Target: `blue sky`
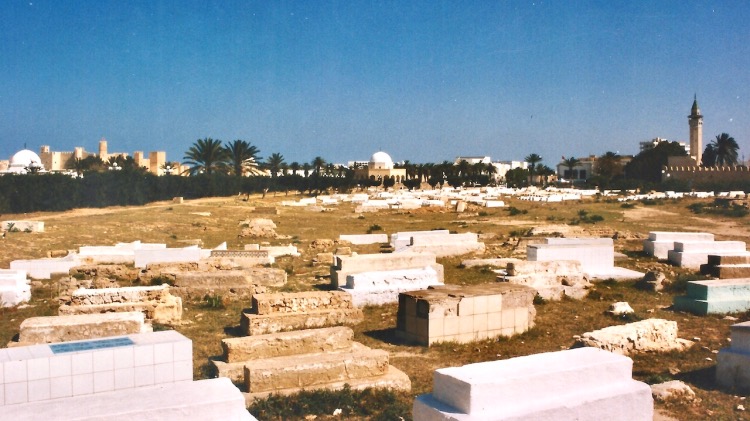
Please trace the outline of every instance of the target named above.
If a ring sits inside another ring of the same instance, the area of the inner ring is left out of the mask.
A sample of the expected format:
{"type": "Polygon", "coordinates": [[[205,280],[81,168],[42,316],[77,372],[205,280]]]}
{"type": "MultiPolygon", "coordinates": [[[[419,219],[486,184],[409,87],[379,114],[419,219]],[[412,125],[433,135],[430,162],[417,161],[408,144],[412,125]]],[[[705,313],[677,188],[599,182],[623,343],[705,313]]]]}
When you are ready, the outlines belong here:
{"type": "Polygon", "coordinates": [[[398,161],[439,162],[460,156],[489,155],[495,160],[520,160],[532,152],[543,156],[545,165],[554,166],[562,156],[600,155],[608,151],[635,155],[639,143],[656,137],[688,141],[687,117],[695,93],[704,116],[704,143],[725,131],[736,138],[742,155],[750,155],[750,1],[554,1],[332,1],[125,1],[5,0],[0,6],[0,159],[7,159],[25,145],[36,152],[42,144],[67,152],[77,145],[94,152],[101,137],[108,139],[110,151],[166,150],[168,160],[179,160],[197,138],[244,139],[259,147],[262,158],[279,151],[288,162],[310,162],[316,155],[335,163],[364,159],[381,149],[398,161]]]}

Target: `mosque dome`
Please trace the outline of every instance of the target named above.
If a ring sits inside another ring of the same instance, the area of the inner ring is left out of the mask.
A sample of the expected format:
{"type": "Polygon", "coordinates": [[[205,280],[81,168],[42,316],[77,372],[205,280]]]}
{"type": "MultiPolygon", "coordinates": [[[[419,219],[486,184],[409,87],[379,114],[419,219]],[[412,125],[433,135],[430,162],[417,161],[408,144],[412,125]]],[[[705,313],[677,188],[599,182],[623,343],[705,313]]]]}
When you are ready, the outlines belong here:
{"type": "Polygon", "coordinates": [[[380,151],[375,153],[371,156],[369,164],[369,168],[378,169],[393,169],[394,165],[390,155],[384,152],[380,151]]]}
{"type": "Polygon", "coordinates": [[[24,149],[14,154],[9,163],[9,171],[21,172],[21,171],[25,172],[25,168],[32,166],[43,168],[40,157],[34,152],[28,149],[24,149]]]}

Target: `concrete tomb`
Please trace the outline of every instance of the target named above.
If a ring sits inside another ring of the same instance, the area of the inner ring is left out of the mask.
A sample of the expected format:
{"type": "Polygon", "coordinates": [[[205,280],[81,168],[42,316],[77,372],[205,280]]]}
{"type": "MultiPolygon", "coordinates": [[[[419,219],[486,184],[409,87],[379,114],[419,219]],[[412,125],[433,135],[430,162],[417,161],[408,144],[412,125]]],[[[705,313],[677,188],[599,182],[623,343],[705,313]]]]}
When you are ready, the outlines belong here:
{"type": "Polygon", "coordinates": [[[711,242],[675,242],[675,248],[667,253],[669,262],[677,266],[694,269],[698,269],[703,265],[708,263],[708,255],[746,256],[750,256],[750,252],[747,251],[745,242],[741,241],[715,241],[711,242]]]}
{"type": "Polygon", "coordinates": [[[710,233],[692,232],[666,232],[654,231],[649,233],[648,239],[643,241],[643,253],[663,260],[668,258],[668,252],[674,249],[675,242],[714,242],[714,235],[710,233]]]}
{"type": "Polygon", "coordinates": [[[93,314],[99,313],[139,311],[144,313],[147,319],[159,323],[174,323],[181,320],[182,312],[182,301],[180,297],[172,296],[169,292],[169,286],[164,284],[159,286],[88,289],[81,288],[73,292],[69,301],[60,306],[58,315],[93,314]]]}
{"type": "Polygon", "coordinates": [[[611,421],[651,421],[653,417],[653,400],[650,387],[646,384],[632,379],[632,359],[593,348],[578,349],[537,354],[497,361],[493,361],[439,369],[434,372],[433,390],[431,394],[417,396],[413,406],[413,419],[417,421],[542,420],[611,421]]]}
{"type": "Polygon", "coordinates": [[[193,378],[192,341],[174,330],[111,337],[102,339],[14,347],[0,350],[0,364],[4,373],[0,390],[4,390],[4,394],[0,394],[0,405],[5,405],[0,411],[5,416],[9,405],[52,400],[140,387],[188,381],[193,378]]]}
{"type": "Polygon", "coordinates": [[[399,254],[387,253],[385,254],[368,254],[345,256],[339,255],[335,256],[335,263],[331,267],[330,271],[331,279],[331,286],[336,289],[346,284],[349,275],[371,272],[393,271],[409,269],[420,269],[431,268],[436,273],[438,283],[443,283],[443,266],[437,263],[435,255],[430,253],[403,253],[399,254]]]}
{"type": "Polygon", "coordinates": [[[419,253],[388,253],[386,254],[375,254],[344,256],[340,255],[335,256],[335,264],[331,266],[331,284],[352,295],[353,304],[358,307],[370,304],[384,304],[398,301],[398,293],[406,291],[424,289],[432,285],[443,285],[443,267],[436,262],[435,254],[419,253]],[[342,280],[346,282],[341,285],[342,280]]]}
{"type": "Polygon", "coordinates": [[[24,270],[4,269],[0,269],[0,307],[12,307],[31,300],[31,289],[29,281],[24,270]]]}
{"type": "Polygon", "coordinates": [[[566,296],[576,299],[581,299],[586,296],[591,285],[588,274],[582,270],[580,262],[573,260],[551,261],[525,261],[517,260],[508,262],[506,268],[506,274],[498,276],[498,281],[506,282],[519,285],[525,285],[535,289],[539,296],[547,300],[559,300],[566,296]]]}
{"type": "Polygon", "coordinates": [[[75,253],[70,253],[66,256],[57,258],[47,258],[23,260],[15,260],[10,262],[10,269],[15,270],[22,270],[26,272],[31,279],[50,279],[53,274],[68,274],[71,268],[82,264],[75,253]]]}
{"type": "Polygon", "coordinates": [[[241,393],[228,379],[218,378],[195,381],[184,381],[168,385],[145,386],[126,390],[120,390],[31,403],[6,406],[2,408],[3,416],[12,419],[35,421],[44,421],[58,419],[84,421],[117,421],[121,420],[164,421],[202,420],[207,421],[257,421],[246,409],[245,400],[241,393]]]}
{"type": "Polygon", "coordinates": [[[460,255],[475,252],[482,252],[486,249],[484,243],[478,241],[478,235],[474,233],[463,233],[459,234],[443,233],[439,231],[428,235],[424,234],[408,236],[409,241],[408,244],[403,245],[402,237],[407,233],[399,233],[400,237],[393,241],[394,249],[396,253],[409,252],[417,252],[430,253],[434,254],[438,257],[444,257],[460,255]]]}
{"type": "Polygon", "coordinates": [[[731,325],[731,340],[730,347],[721,349],[717,356],[716,381],[721,387],[732,390],[746,391],[750,389],[750,321],[731,325]]]}
{"type": "Polygon", "coordinates": [[[750,278],[750,255],[707,255],[707,263],[700,266],[700,273],[721,279],[736,278],[750,278]]]}
{"type": "Polygon", "coordinates": [[[310,292],[265,294],[255,294],[252,299],[252,307],[249,311],[241,313],[240,328],[245,335],[259,335],[284,331],[305,329],[347,324],[356,324],[362,321],[364,316],[361,310],[353,306],[351,295],[341,291],[308,291],[310,292]]]}
{"type": "Polygon", "coordinates": [[[711,314],[725,314],[750,310],[750,278],[737,278],[735,279],[723,279],[699,281],[691,281],[687,282],[686,296],[675,296],[673,301],[675,310],[686,311],[700,315],[711,314]]]}
{"type": "Polygon", "coordinates": [[[8,220],[0,222],[0,231],[4,231],[35,232],[44,232],[44,228],[45,226],[43,221],[19,220],[8,220]]]}
{"type": "Polygon", "coordinates": [[[545,238],[543,244],[527,244],[527,260],[532,261],[544,261],[573,260],[581,262],[581,269],[593,279],[628,279],[641,278],[643,273],[619,267],[614,266],[614,246],[612,238],[545,238]]]}
{"type": "Polygon", "coordinates": [[[244,397],[228,379],[212,379],[193,382],[192,341],[175,331],[162,331],[111,337],[101,339],[16,347],[8,349],[0,349],[0,387],[0,411],[3,419],[44,420],[57,419],[90,421],[126,419],[180,421],[186,419],[248,421],[256,420],[247,412],[244,397]]]}
{"type": "Polygon", "coordinates": [[[648,319],[623,325],[611,326],[590,332],[585,333],[576,339],[575,347],[583,346],[599,348],[616,354],[629,355],[646,352],[657,352],[680,351],[688,348],[694,344],[690,341],[678,338],[677,322],[660,319],[648,319]]]}
{"type": "Polygon", "coordinates": [[[226,339],[222,340],[222,361],[212,361],[220,376],[228,377],[235,382],[243,382],[248,402],[272,394],[289,394],[312,389],[339,389],[348,383],[354,390],[369,387],[385,387],[409,391],[411,386],[408,376],[389,364],[388,351],[370,348],[353,341],[353,331],[348,327],[336,327],[311,329],[226,339]]]}
{"type": "Polygon", "coordinates": [[[354,245],[362,245],[384,243],[388,243],[388,235],[383,233],[384,234],[357,234],[345,235],[343,234],[339,236],[339,240],[348,242],[354,245]]]}
{"type": "Polygon", "coordinates": [[[135,250],[162,250],[166,249],[166,244],[156,243],[142,243],[138,240],[131,243],[118,243],[114,246],[85,246],[79,247],[78,256],[83,264],[134,264],[135,258],[135,250]]]}
{"type": "Polygon", "coordinates": [[[11,343],[15,346],[74,341],[149,332],[153,331],[151,325],[146,323],[144,314],[140,312],[116,312],[112,313],[71,315],[63,316],[31,317],[24,320],[21,324],[19,330],[19,339],[17,343],[11,343]]]}
{"type": "Polygon", "coordinates": [[[394,250],[398,250],[410,245],[413,237],[421,237],[439,235],[446,235],[450,234],[449,230],[431,230],[429,231],[419,231],[399,232],[391,234],[391,238],[390,243],[394,250]]]}
{"type": "Polygon", "coordinates": [[[417,291],[399,293],[399,305],[397,317],[397,335],[405,340],[428,346],[437,342],[453,341],[464,343],[502,336],[507,337],[524,332],[533,327],[536,311],[533,305],[535,290],[525,286],[499,283],[468,286],[444,285],[417,291]]]}

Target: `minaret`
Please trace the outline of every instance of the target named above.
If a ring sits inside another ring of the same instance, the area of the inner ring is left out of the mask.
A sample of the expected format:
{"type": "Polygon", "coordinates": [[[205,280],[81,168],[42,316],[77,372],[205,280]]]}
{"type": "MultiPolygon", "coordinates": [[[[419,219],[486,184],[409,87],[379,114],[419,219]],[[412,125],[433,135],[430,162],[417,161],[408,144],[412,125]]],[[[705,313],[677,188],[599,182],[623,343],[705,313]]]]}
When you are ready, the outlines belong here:
{"type": "Polygon", "coordinates": [[[696,95],[691,109],[691,113],[688,117],[689,121],[690,151],[690,155],[695,159],[697,165],[701,165],[702,154],[703,150],[702,145],[702,133],[703,117],[701,114],[697,101],[697,97],[696,95]]]}

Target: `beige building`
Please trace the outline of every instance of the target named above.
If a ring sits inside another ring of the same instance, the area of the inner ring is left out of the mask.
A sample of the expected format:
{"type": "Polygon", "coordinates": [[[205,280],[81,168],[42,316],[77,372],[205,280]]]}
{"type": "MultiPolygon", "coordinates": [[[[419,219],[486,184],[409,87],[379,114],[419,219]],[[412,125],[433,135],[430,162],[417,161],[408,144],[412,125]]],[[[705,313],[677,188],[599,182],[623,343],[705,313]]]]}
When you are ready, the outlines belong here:
{"type": "MultiPolygon", "coordinates": [[[[84,159],[91,156],[99,157],[103,162],[107,162],[111,157],[129,157],[128,153],[120,152],[109,152],[107,140],[103,138],[99,141],[97,153],[90,152],[86,152],[83,147],[75,147],[73,152],[65,151],[52,151],[49,146],[45,145],[41,146],[39,155],[42,164],[47,171],[56,172],[69,170],[73,168],[73,164],[76,159],[84,159]]],[[[166,152],[162,151],[151,151],[147,158],[142,151],[135,151],[133,157],[136,165],[144,168],[149,172],[156,175],[164,175],[166,172],[166,152]]],[[[179,167],[174,171],[175,175],[179,171],[179,167]]]]}
{"type": "Polygon", "coordinates": [[[403,182],[406,178],[406,169],[394,168],[394,164],[392,158],[386,153],[381,151],[373,154],[367,164],[355,169],[355,179],[366,179],[381,180],[387,177],[394,177],[397,183],[403,182]]]}

